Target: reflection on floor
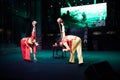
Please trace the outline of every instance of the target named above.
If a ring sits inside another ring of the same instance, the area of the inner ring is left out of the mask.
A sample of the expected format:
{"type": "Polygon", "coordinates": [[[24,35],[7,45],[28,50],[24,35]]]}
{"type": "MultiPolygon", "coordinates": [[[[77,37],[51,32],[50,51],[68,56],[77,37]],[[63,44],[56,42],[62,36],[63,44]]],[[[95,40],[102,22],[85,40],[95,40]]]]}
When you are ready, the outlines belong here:
{"type": "MultiPolygon", "coordinates": [[[[32,61],[30,62],[23,61],[21,57],[21,52],[20,48],[17,48],[13,50],[11,49],[5,50],[0,52],[0,71],[1,73],[0,78],[1,80],[5,79],[10,80],[41,80],[39,79],[46,80],[50,79],[55,80],[68,80],[72,79],[77,80],[89,80],[88,77],[88,76],[92,74],[94,75],[100,72],[96,72],[98,71],[102,71],[104,74],[106,67],[101,67],[105,64],[100,65],[99,63],[106,61],[110,64],[108,67],[112,67],[113,71],[117,73],[117,74],[114,75],[118,75],[120,74],[120,60],[119,55],[120,57],[120,52],[118,51],[83,51],[84,65],[82,66],[78,66],[77,61],[77,53],[75,56],[75,64],[68,64],[69,56],[69,52],[66,53],[66,57],[62,58],[63,57],[59,57],[53,58],[52,50],[41,50],[37,51],[37,57],[38,61],[35,63],[32,58],[32,61]],[[93,64],[99,64],[100,67],[97,67],[93,64]],[[88,69],[88,67],[91,71],[89,73],[88,69]],[[86,72],[87,70],[87,73],[84,72],[86,72]]],[[[118,80],[118,76],[117,77],[115,76],[114,80],[118,80]]],[[[58,55],[60,56],[61,54],[59,51],[58,55]]],[[[34,57],[32,55],[31,53],[31,57],[34,57]]],[[[98,75],[100,76],[102,73],[98,75]]]]}

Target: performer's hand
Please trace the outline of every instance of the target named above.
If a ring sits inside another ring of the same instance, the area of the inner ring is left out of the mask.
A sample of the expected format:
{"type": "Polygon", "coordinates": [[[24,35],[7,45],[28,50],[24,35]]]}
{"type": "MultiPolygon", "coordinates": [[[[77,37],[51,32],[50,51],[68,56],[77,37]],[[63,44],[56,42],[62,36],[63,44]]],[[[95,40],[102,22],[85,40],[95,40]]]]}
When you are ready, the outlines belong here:
{"type": "Polygon", "coordinates": [[[64,52],[67,50],[63,49],[61,50],[64,52]]]}
{"type": "Polygon", "coordinates": [[[39,45],[38,42],[35,42],[35,45],[38,46],[39,45]]]}
{"type": "Polygon", "coordinates": [[[69,49],[64,49],[61,51],[65,52],[70,50],[69,49]]]}
{"type": "Polygon", "coordinates": [[[53,47],[57,47],[58,46],[56,42],[54,45],[53,43],[53,47]]]}
{"type": "Polygon", "coordinates": [[[57,19],[58,24],[62,23],[64,21],[60,18],[57,19]]]}

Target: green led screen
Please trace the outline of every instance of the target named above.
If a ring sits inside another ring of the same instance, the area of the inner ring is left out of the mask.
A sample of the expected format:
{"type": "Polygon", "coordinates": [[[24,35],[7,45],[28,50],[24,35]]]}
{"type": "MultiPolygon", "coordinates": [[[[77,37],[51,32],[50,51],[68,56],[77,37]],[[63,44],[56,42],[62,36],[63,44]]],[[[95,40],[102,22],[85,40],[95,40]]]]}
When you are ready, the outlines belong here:
{"type": "Polygon", "coordinates": [[[93,28],[106,26],[105,22],[106,24],[107,10],[107,3],[99,3],[97,4],[81,5],[81,6],[65,7],[60,9],[60,14],[62,18],[64,21],[65,27],[68,28],[77,28],[86,27],[86,26],[90,28],[93,28]]]}

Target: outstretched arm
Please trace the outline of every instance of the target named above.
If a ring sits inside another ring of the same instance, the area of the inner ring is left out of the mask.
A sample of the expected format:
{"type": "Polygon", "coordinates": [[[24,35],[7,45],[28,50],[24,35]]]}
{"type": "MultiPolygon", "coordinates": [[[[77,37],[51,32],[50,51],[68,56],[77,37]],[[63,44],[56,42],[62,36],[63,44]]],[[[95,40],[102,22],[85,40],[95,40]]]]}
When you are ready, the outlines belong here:
{"type": "Polygon", "coordinates": [[[61,23],[62,27],[62,32],[61,30],[62,34],[61,33],[62,37],[65,37],[65,27],[63,23],[61,23]]]}
{"type": "Polygon", "coordinates": [[[32,28],[31,38],[32,40],[35,39],[36,35],[36,27],[37,21],[33,21],[32,23],[33,29],[32,28]]]}

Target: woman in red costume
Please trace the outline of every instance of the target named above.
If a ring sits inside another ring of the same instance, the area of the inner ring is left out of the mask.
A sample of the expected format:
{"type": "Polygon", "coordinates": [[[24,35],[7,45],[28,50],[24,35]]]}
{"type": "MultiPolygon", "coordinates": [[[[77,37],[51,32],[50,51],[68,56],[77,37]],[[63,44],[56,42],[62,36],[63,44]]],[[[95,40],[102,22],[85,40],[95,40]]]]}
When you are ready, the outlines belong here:
{"type": "Polygon", "coordinates": [[[29,61],[31,60],[30,53],[32,53],[33,50],[34,58],[35,62],[37,60],[36,55],[36,47],[38,46],[38,42],[37,44],[35,37],[36,32],[35,29],[37,22],[35,21],[32,22],[33,29],[31,35],[31,37],[28,37],[22,38],[20,44],[21,44],[22,56],[23,59],[29,61]]]}
{"type": "Polygon", "coordinates": [[[65,49],[63,49],[63,53],[65,51],[70,51],[70,56],[69,63],[74,63],[75,50],[76,52],[77,50],[78,64],[82,65],[83,63],[82,50],[82,43],[81,38],[80,38],[77,36],[72,35],[68,35],[64,37],[63,37],[60,44],[65,46],[65,49]]]}

